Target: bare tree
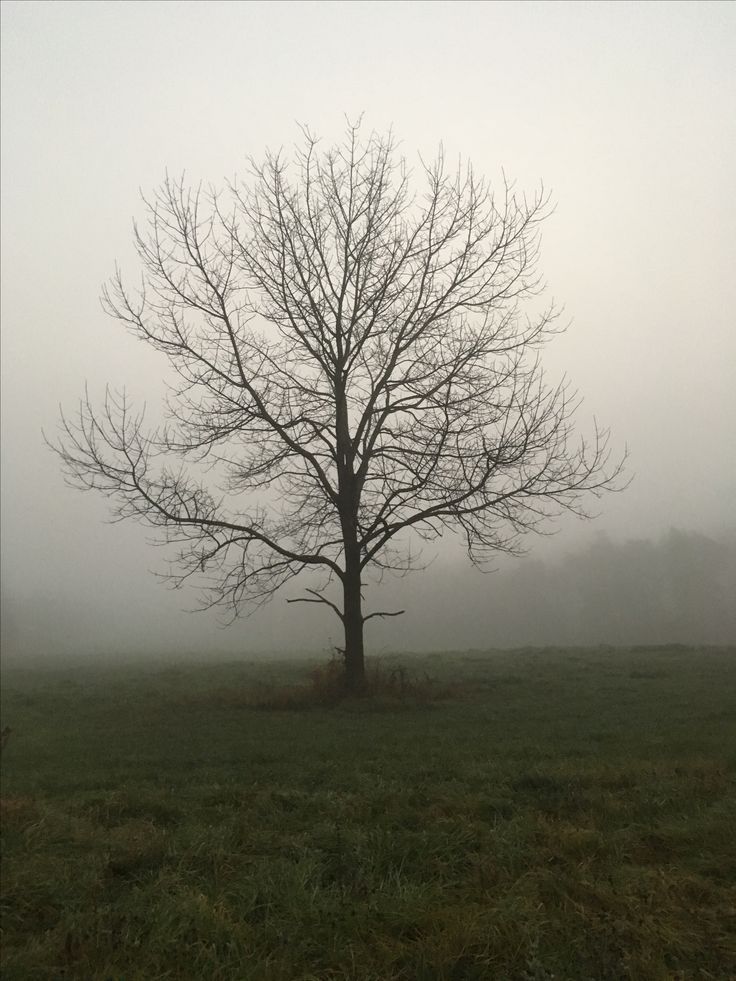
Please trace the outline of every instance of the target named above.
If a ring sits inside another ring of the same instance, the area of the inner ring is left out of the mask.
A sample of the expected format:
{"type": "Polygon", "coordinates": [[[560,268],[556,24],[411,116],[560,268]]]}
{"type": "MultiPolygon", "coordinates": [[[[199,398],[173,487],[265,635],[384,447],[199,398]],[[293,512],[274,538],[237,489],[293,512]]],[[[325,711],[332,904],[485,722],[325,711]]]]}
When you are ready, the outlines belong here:
{"type": "Polygon", "coordinates": [[[536,268],[540,225],[549,209],[543,188],[531,199],[519,196],[507,181],[496,194],[466,165],[449,172],[443,155],[418,169],[418,192],[391,136],[362,139],[358,127],[350,127],[343,143],[323,152],[307,129],[290,165],[280,152],[250,165],[249,182],[234,182],[221,192],[170,179],[147,202],[147,225],[135,228],[135,243],[144,270],[141,290],[129,291],[118,272],[103,294],[107,310],[169,359],[177,380],[167,401],[167,424],[149,431],[123,395],[108,394],[99,409],[85,396],[74,419],[65,416],[57,450],[74,485],[103,492],[115,501],[117,517],[138,519],[162,531],[163,541],[179,543],[174,581],[201,574],[211,604],[229,603],[234,614],[247,612],[305,569],[322,573],[299,601],[328,605],[342,621],[347,685],[359,689],[364,677],[364,625],[371,617],[396,615],[399,611],[364,611],[362,588],[371,571],[412,569],[411,537],[433,540],[449,529],[463,536],[471,559],[481,564],[493,552],[518,550],[521,536],[563,510],[583,514],[582,499],[614,486],[621,466],[610,462],[607,433],[596,429],[591,441],[572,439],[575,400],[564,384],[548,387],[538,360],[539,349],[558,328],[553,306],[530,318],[521,305],[542,291],[536,268]]]}

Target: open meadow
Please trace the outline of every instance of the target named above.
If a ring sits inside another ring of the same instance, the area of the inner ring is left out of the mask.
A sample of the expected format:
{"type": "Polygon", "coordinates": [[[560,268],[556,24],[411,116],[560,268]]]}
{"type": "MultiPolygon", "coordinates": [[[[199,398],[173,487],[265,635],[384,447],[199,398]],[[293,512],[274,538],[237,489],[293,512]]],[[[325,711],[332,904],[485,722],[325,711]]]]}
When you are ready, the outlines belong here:
{"type": "Polygon", "coordinates": [[[331,704],[327,672],[311,680],[312,661],[280,662],[8,664],[3,677],[2,723],[13,728],[2,756],[2,979],[273,981],[344,979],[387,981],[603,979],[730,979],[736,972],[736,650],[670,648],[472,652],[382,658],[379,696],[331,704]]]}

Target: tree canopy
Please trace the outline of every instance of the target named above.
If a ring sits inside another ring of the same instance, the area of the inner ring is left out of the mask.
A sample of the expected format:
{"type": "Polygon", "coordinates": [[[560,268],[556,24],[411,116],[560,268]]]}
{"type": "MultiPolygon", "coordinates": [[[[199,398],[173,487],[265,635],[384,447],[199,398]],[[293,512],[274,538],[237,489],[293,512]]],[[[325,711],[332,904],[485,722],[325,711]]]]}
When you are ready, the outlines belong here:
{"type": "Polygon", "coordinates": [[[86,395],[74,416],[65,415],[58,449],[71,482],[110,495],[119,517],[140,519],[179,546],[173,577],[179,583],[196,574],[212,602],[245,613],[306,569],[323,573],[301,600],[327,604],[344,623],[347,679],[357,686],[363,675],[364,621],[397,611],[364,611],[362,587],[370,573],[413,568],[412,539],[435,539],[447,531],[461,535],[474,562],[519,548],[522,537],[565,510],[583,515],[587,499],[615,486],[622,464],[610,461],[608,434],[595,426],[589,440],[575,436],[572,423],[577,400],[565,383],[547,384],[539,351],[560,326],[556,309],[540,305],[539,231],[550,207],[543,187],[527,198],[505,180],[496,192],[466,164],[450,169],[443,153],[410,172],[391,135],[362,137],[359,126],[350,127],[343,142],[325,149],[307,129],[291,160],[280,151],[250,164],[247,177],[218,190],[167,178],[146,202],[146,222],[135,226],[135,243],[143,271],[140,289],[129,289],[119,270],[104,292],[104,306],[138,336],[166,356],[177,379],[167,399],[165,425],[151,429],[123,394],[108,393],[99,407],[86,395]]]}

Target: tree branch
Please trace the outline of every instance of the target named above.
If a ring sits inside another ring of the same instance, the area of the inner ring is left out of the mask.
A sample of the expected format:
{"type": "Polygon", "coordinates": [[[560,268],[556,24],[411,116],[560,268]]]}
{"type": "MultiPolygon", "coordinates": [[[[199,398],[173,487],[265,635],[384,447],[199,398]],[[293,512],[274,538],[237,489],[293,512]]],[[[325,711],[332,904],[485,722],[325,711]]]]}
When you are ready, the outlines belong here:
{"type": "Polygon", "coordinates": [[[401,610],[397,611],[389,612],[383,611],[379,611],[373,612],[363,617],[363,621],[364,623],[374,617],[379,617],[383,618],[399,616],[404,614],[406,610],[401,610]]]}

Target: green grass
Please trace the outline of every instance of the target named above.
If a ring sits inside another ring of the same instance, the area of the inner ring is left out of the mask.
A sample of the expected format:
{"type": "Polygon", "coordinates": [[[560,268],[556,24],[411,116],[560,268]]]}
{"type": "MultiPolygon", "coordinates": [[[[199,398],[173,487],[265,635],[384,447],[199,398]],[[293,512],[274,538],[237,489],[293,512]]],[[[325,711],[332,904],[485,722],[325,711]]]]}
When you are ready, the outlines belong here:
{"type": "Polygon", "coordinates": [[[587,979],[735,979],[736,973],[736,650],[673,649],[476,652],[399,659],[411,674],[453,683],[449,698],[395,697],[288,711],[256,708],[305,678],[310,666],[303,663],[8,667],[3,678],[3,724],[14,728],[3,754],[2,979],[135,979],[437,981],[441,979],[587,979]]]}

